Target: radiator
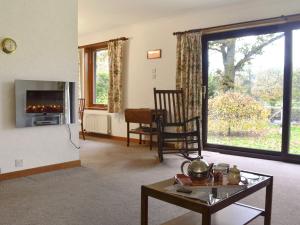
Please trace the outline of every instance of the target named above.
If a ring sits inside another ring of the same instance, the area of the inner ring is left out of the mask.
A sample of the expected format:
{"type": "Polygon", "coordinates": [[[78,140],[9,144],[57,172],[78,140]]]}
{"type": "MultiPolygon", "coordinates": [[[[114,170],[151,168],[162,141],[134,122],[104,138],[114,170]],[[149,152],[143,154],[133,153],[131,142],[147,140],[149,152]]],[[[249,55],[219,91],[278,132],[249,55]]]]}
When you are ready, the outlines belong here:
{"type": "Polygon", "coordinates": [[[105,134],[111,134],[111,116],[106,114],[99,114],[85,113],[84,117],[83,122],[84,129],[88,132],[98,133],[105,134]]]}

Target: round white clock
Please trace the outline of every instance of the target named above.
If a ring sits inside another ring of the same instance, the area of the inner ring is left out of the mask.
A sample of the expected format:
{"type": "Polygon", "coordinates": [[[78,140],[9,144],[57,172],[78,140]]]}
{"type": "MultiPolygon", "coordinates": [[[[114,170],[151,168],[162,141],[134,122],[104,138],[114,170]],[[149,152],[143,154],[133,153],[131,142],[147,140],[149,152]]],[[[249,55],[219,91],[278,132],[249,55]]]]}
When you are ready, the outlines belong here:
{"type": "Polygon", "coordinates": [[[8,54],[10,54],[16,51],[17,45],[15,41],[13,39],[9,38],[4,38],[6,39],[3,39],[2,43],[1,43],[3,51],[8,54]]]}

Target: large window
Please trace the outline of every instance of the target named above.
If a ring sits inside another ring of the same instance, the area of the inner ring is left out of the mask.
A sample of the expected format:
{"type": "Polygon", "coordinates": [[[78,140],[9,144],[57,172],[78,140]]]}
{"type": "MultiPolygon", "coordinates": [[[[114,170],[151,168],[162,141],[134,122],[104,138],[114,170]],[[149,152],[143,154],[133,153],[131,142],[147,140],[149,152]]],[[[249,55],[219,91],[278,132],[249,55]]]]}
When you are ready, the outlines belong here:
{"type": "Polygon", "coordinates": [[[93,80],[94,78],[94,83],[93,90],[94,88],[93,98],[93,102],[94,104],[107,105],[108,101],[108,94],[109,76],[108,55],[108,50],[106,49],[99,49],[101,50],[96,50],[94,54],[94,66],[95,64],[94,71],[94,75],[93,80]]]}
{"type": "Polygon", "coordinates": [[[203,60],[204,84],[207,88],[204,111],[204,143],[207,148],[229,151],[240,151],[266,154],[283,157],[300,154],[300,53],[300,24],[294,23],[247,29],[204,35],[203,42],[203,60]]]}
{"type": "Polygon", "coordinates": [[[103,44],[93,46],[85,49],[86,56],[85,59],[85,64],[87,76],[87,88],[86,92],[88,108],[99,109],[107,109],[108,99],[109,77],[109,66],[107,45],[103,44]]]}

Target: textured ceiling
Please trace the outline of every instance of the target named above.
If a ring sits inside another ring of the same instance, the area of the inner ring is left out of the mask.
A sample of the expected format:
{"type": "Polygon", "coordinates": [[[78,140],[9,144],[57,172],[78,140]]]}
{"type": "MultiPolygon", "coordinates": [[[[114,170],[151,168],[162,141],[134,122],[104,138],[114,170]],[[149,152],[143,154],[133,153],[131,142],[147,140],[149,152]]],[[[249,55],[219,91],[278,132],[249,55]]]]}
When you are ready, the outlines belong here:
{"type": "Polygon", "coordinates": [[[79,35],[83,35],[94,32],[110,29],[121,26],[133,24],[154,19],[173,16],[186,13],[198,9],[208,9],[243,2],[247,2],[247,0],[78,0],[78,29],[79,35]]]}

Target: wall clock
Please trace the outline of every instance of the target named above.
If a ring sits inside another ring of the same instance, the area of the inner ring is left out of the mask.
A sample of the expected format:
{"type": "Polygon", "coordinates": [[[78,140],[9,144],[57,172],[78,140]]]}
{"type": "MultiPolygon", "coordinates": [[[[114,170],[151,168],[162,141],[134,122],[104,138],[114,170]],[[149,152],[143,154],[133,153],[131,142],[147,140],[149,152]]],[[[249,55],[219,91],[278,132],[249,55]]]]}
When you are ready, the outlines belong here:
{"type": "Polygon", "coordinates": [[[13,39],[9,38],[5,38],[1,43],[2,47],[2,49],[5,53],[10,54],[16,51],[17,45],[15,41],[13,39]]]}

